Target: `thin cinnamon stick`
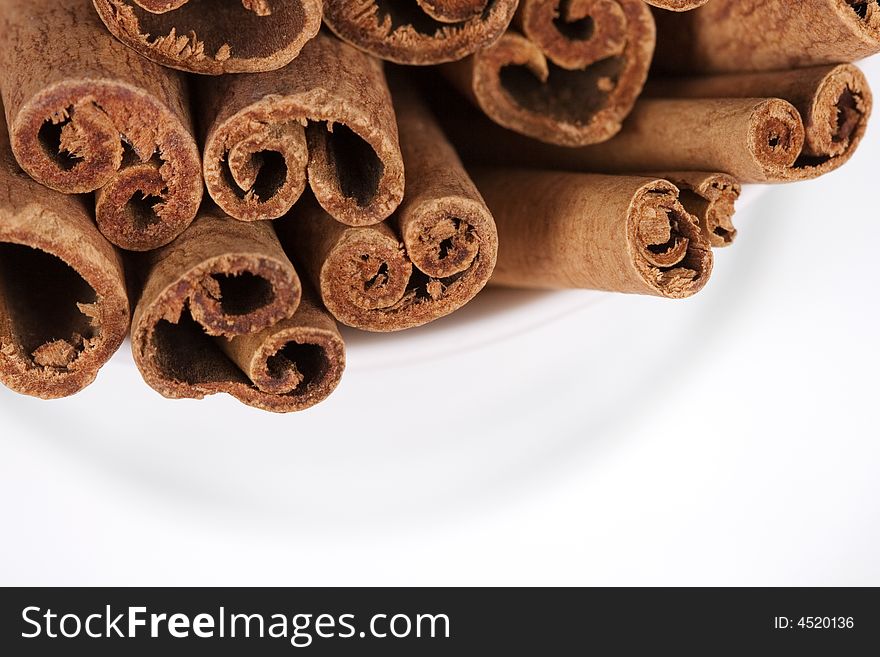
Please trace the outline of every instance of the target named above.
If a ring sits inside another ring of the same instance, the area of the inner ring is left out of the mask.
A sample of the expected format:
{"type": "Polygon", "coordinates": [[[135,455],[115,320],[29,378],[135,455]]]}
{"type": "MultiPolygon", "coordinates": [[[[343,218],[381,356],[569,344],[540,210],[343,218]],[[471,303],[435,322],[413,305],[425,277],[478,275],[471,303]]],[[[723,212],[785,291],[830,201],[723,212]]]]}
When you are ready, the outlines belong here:
{"type": "Polygon", "coordinates": [[[713,269],[713,254],[696,221],[680,204],[676,187],[665,180],[636,177],[622,177],[495,168],[475,168],[472,173],[497,221],[499,234],[499,260],[491,283],[511,287],[547,289],[580,288],[678,298],[690,297],[704,287],[713,269]]]}
{"type": "Polygon", "coordinates": [[[0,7],[6,37],[0,42],[0,81],[13,150],[21,166],[38,182],[64,193],[97,192],[96,218],[99,229],[112,243],[129,250],[149,250],[172,241],[195,217],[202,195],[199,154],[193,135],[185,80],[181,75],[142,59],[107,34],[88,0],[71,0],[62,4],[52,0],[1,0],[0,7]]]}
{"type": "Polygon", "coordinates": [[[705,6],[690,12],[680,14],[657,12],[659,40],[656,64],[658,71],[706,73],[766,70],[780,70],[818,65],[851,62],[880,52],[880,8],[875,0],[713,0],[705,6]]]}
{"type": "Polygon", "coordinates": [[[420,326],[450,314],[471,300],[486,284],[495,266],[498,244],[494,221],[482,198],[427,107],[409,87],[399,80],[394,90],[403,155],[409,177],[407,196],[391,220],[376,226],[360,228],[346,227],[332,221],[315,203],[299,206],[280,225],[282,238],[303,265],[321,294],[325,306],[342,323],[365,330],[387,332],[420,326]]]}
{"type": "Polygon", "coordinates": [[[380,58],[401,64],[416,65],[430,65],[459,60],[495,42],[510,24],[517,6],[517,0],[409,0],[402,2],[391,0],[324,0],[324,19],[329,28],[342,39],[380,58]]]}
{"type": "Polygon", "coordinates": [[[210,195],[230,216],[247,221],[273,219],[285,215],[299,198],[308,182],[324,208],[337,220],[350,225],[369,225],[383,221],[398,207],[404,193],[404,170],[398,142],[396,119],[381,62],[329,36],[320,35],[304,47],[302,55],[282,70],[264,74],[230,76],[202,81],[201,93],[202,123],[205,127],[204,175],[210,195]]]}
{"type": "Polygon", "coordinates": [[[647,77],[655,44],[655,29],[651,12],[641,0],[604,0],[593,2],[569,2],[561,0],[523,0],[516,16],[518,31],[510,30],[497,43],[466,60],[442,67],[444,74],[495,122],[509,129],[545,142],[568,146],[577,146],[605,141],[617,133],[640,93],[647,77]]]}
{"type": "MultiPolygon", "coordinates": [[[[700,77],[655,79],[646,86],[645,95],[649,97],[684,98],[748,98],[771,97],[784,99],[794,105],[804,120],[805,140],[800,165],[805,168],[826,166],[828,160],[849,159],[856,150],[866,131],[873,106],[873,95],[867,79],[857,66],[849,64],[813,67],[791,71],[718,75],[700,77]]],[[[844,162],[835,161],[831,168],[836,168],[844,162]]]]}
{"type": "Polygon", "coordinates": [[[720,248],[732,245],[738,233],[733,222],[735,211],[735,205],[741,194],[741,186],[736,179],[725,174],[692,172],[670,172],[655,176],[669,181],[679,188],[680,192],[679,200],[687,212],[696,217],[705,237],[712,247],[720,248]]]}
{"type": "Polygon", "coordinates": [[[129,307],[121,258],[94,226],[86,199],[46,190],[21,171],[11,152],[6,124],[0,120],[0,383],[20,393],[46,399],[65,397],[80,391],[94,381],[99,370],[121,345],[128,331],[129,307]]]}
{"type": "Polygon", "coordinates": [[[651,171],[710,171],[730,174],[742,182],[777,183],[816,178],[839,168],[851,158],[862,139],[873,104],[873,96],[861,71],[850,65],[774,73],[757,73],[652,83],[618,135],[605,143],[576,149],[564,149],[531,142],[509,132],[494,128],[488,121],[474,125],[475,118],[461,115],[449,119],[449,130],[466,159],[568,170],[620,173],[651,171]],[[744,94],[768,97],[738,97],[744,94]]]}
{"type": "Polygon", "coordinates": [[[296,272],[285,255],[270,223],[242,223],[225,216],[216,209],[206,209],[183,235],[136,267],[145,284],[134,314],[132,333],[132,347],[135,361],[147,384],[168,398],[199,398],[218,393],[228,393],[248,405],[275,412],[299,411],[321,401],[336,387],[344,367],[344,347],[332,319],[302,292],[296,272]]]}
{"type": "Polygon", "coordinates": [[[141,55],[163,65],[193,73],[212,75],[245,72],[249,73],[274,70],[286,65],[298,55],[304,45],[319,32],[323,12],[321,0],[231,0],[220,2],[205,0],[93,0],[95,8],[107,27],[118,39],[141,55]]]}

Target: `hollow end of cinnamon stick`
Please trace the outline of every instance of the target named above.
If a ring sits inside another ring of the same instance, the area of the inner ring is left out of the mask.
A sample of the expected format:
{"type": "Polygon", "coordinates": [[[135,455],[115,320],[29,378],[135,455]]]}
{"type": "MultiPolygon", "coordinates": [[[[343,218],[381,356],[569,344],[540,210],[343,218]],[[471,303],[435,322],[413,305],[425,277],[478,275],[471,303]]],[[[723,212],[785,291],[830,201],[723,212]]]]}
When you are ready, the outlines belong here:
{"type": "Polygon", "coordinates": [[[122,42],[140,55],[165,66],[197,74],[210,75],[264,72],[281,68],[297,57],[306,43],[317,35],[321,26],[323,10],[321,0],[247,0],[216,2],[205,0],[93,0],[95,8],[109,31],[122,42]]]}
{"type": "Polygon", "coordinates": [[[460,60],[494,43],[504,32],[513,18],[518,0],[420,0],[404,3],[381,0],[326,0],[324,4],[324,19],[327,26],[341,39],[379,58],[400,64],[413,65],[431,65],[460,60]]]}
{"type": "Polygon", "coordinates": [[[393,213],[404,196],[404,166],[400,151],[396,118],[381,62],[329,36],[320,35],[305,47],[300,57],[282,70],[255,76],[234,76],[203,81],[201,89],[205,135],[204,176],[209,194],[222,209],[235,218],[247,221],[276,219],[286,214],[299,199],[308,183],[323,207],[338,221],[350,225],[369,225],[381,222],[393,213]]]}
{"type": "Polygon", "coordinates": [[[742,188],[736,179],[725,174],[692,172],[670,172],[651,175],[669,181],[680,189],[679,200],[688,213],[696,217],[704,236],[714,249],[730,246],[735,240],[738,232],[734,225],[735,205],[741,194],[742,188]]]}
{"type": "Polygon", "coordinates": [[[47,190],[36,183],[20,170],[11,153],[5,124],[0,120],[0,295],[0,382],[16,392],[46,399],[56,399],[77,393],[93,382],[99,370],[119,348],[129,331],[129,305],[120,256],[95,227],[84,199],[47,190]]]}
{"type": "Polygon", "coordinates": [[[216,209],[204,209],[192,226],[171,245],[132,264],[144,286],[133,317],[132,348],[135,361],[146,382],[166,398],[199,398],[225,392],[251,406],[277,412],[298,411],[323,399],[337,386],[344,364],[344,347],[332,320],[312,302],[303,301],[303,292],[298,275],[282,249],[272,226],[267,222],[245,223],[229,218],[216,209]]]}
{"type": "Polygon", "coordinates": [[[12,0],[4,5],[8,34],[0,48],[0,78],[13,152],[23,169],[41,184],[64,193],[85,193],[97,191],[96,218],[100,231],[113,243],[127,250],[149,250],[169,243],[194,219],[202,197],[201,163],[193,132],[185,80],[177,73],[142,60],[107,34],[87,0],[64,3],[12,0]],[[66,48],[47,48],[40,44],[63,35],[66,48]]]}
{"type": "Polygon", "coordinates": [[[678,189],[666,180],[637,177],[623,177],[475,167],[472,173],[496,219],[499,233],[499,259],[491,283],[509,287],[541,289],[579,288],[650,295],[678,299],[692,296],[703,288],[711,275],[714,261],[711,248],[697,221],[680,203],[678,189]]]}
{"type": "Polygon", "coordinates": [[[398,116],[402,151],[409,178],[407,195],[396,213],[385,223],[370,227],[348,228],[335,223],[313,202],[306,201],[278,226],[283,242],[308,272],[328,310],[342,323],[365,330],[385,332],[418,327],[454,312],[473,299],[488,282],[497,260],[498,239],[494,221],[483,199],[426,105],[406,79],[394,76],[392,86],[398,116]]]}
{"type": "Polygon", "coordinates": [[[566,146],[578,146],[604,141],[616,134],[639,95],[647,77],[655,44],[655,29],[651,12],[641,0],[621,0],[593,3],[562,3],[557,0],[527,0],[521,4],[515,22],[520,32],[511,29],[492,46],[475,54],[471,59],[443,67],[444,74],[495,122],[509,129],[545,142],[566,146]]]}

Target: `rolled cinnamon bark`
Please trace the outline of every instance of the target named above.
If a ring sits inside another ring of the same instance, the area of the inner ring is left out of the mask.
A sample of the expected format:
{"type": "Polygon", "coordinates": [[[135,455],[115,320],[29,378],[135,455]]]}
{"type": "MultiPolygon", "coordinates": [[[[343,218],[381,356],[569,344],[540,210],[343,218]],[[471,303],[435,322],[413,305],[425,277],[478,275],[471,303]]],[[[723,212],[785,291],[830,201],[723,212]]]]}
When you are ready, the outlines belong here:
{"type": "Polygon", "coordinates": [[[320,35],[304,47],[302,55],[282,70],[258,75],[243,75],[201,80],[202,124],[205,128],[204,175],[210,195],[230,216],[247,221],[274,219],[285,215],[299,198],[308,182],[323,207],[337,220],[350,225],[368,225],[382,222],[397,208],[404,194],[404,170],[399,145],[395,114],[381,62],[329,36],[320,35]]]}
{"type": "Polygon", "coordinates": [[[577,2],[557,0],[522,0],[515,22],[522,33],[510,30],[497,43],[466,60],[442,67],[444,74],[495,122],[509,129],[545,142],[567,146],[578,146],[605,141],[617,133],[640,93],[647,77],[655,44],[655,29],[651,12],[641,0],[596,0],[577,2]]]}
{"type": "Polygon", "coordinates": [[[677,188],[666,180],[637,177],[624,177],[476,167],[471,173],[496,218],[499,234],[499,259],[491,283],[510,287],[548,289],[580,288],[678,298],[689,297],[702,289],[710,277],[713,266],[712,252],[695,219],[680,205],[677,188]]]}
{"type": "Polygon", "coordinates": [[[704,73],[790,69],[817,65],[850,62],[880,52],[880,8],[875,0],[714,0],[694,11],[680,14],[657,12],[659,34],[656,70],[666,71],[704,73]]]}
{"type": "Polygon", "coordinates": [[[676,12],[690,11],[706,4],[709,0],[644,0],[648,4],[663,9],[676,12]]]}
{"type": "Polygon", "coordinates": [[[201,398],[211,394],[228,393],[248,405],[275,412],[288,412],[304,409],[321,401],[336,387],[344,367],[344,347],[332,319],[307,296],[302,298],[299,280],[293,266],[285,255],[270,224],[238,222],[215,210],[203,210],[196,222],[172,244],[148,256],[135,267],[145,284],[134,314],[132,333],[132,347],[135,361],[147,383],[167,398],[201,398]]]}
{"type": "Polygon", "coordinates": [[[811,67],[792,71],[736,74],[683,78],[654,79],[646,88],[645,95],[649,97],[684,98],[755,98],[770,97],[783,99],[793,104],[801,115],[804,124],[805,142],[798,166],[806,169],[817,167],[823,172],[839,166],[852,156],[864,136],[873,105],[873,96],[867,79],[857,66],[849,64],[834,66],[811,67]]]}
{"type": "Polygon", "coordinates": [[[517,0],[410,0],[391,2],[384,0],[324,0],[324,21],[338,37],[380,58],[401,64],[416,65],[430,65],[459,60],[495,42],[510,24],[517,6],[517,0]]]}
{"type": "Polygon", "coordinates": [[[0,7],[6,35],[0,42],[0,79],[13,152],[24,170],[40,183],[67,194],[97,191],[96,218],[99,229],[113,243],[128,250],[148,250],[169,243],[193,221],[202,197],[199,154],[194,137],[185,80],[181,75],[142,59],[107,34],[88,0],[71,0],[62,4],[52,0],[1,0],[0,7]]]}
{"type": "Polygon", "coordinates": [[[735,178],[724,174],[691,172],[674,172],[659,174],[655,176],[669,181],[679,188],[680,192],[679,200],[687,212],[696,217],[705,237],[712,247],[719,248],[728,246],[734,242],[737,232],[733,222],[735,211],[735,205],[741,194],[741,186],[735,178]]]}
{"type": "Polygon", "coordinates": [[[776,183],[812,179],[835,170],[852,158],[862,138],[873,104],[872,95],[862,74],[852,66],[829,69],[817,69],[761,75],[750,81],[748,76],[731,76],[722,80],[658,83],[650,93],[681,94],[682,98],[644,98],[639,101],[619,134],[607,142],[573,150],[535,143],[464,114],[448,118],[448,129],[465,160],[566,170],[611,173],[631,173],[649,171],[707,171],[728,173],[744,183],[776,183]],[[736,95],[775,88],[799,106],[779,98],[740,98],[736,95]],[[688,94],[698,95],[710,93],[728,97],[686,98],[688,94]]]}
{"type": "Polygon", "coordinates": [[[226,0],[222,2],[203,0],[93,0],[95,8],[107,27],[118,39],[141,55],[163,65],[193,73],[213,75],[270,71],[285,66],[299,54],[303,46],[319,32],[323,12],[321,0],[226,0]]]}
{"type": "Polygon", "coordinates": [[[46,399],[65,397],[80,391],[94,381],[99,370],[121,345],[129,328],[129,307],[122,262],[117,252],[94,226],[86,199],[46,190],[20,171],[11,151],[5,122],[0,120],[0,382],[17,392],[46,399]]]}
{"type": "Polygon", "coordinates": [[[485,286],[495,266],[498,242],[494,221],[481,196],[431,114],[412,89],[396,83],[394,98],[399,120],[402,150],[409,177],[407,196],[394,217],[382,225],[360,228],[346,227],[332,221],[315,203],[306,203],[280,224],[281,239],[292,250],[319,290],[325,306],[342,323],[365,330],[385,332],[417,327],[447,315],[465,305],[485,286]]]}

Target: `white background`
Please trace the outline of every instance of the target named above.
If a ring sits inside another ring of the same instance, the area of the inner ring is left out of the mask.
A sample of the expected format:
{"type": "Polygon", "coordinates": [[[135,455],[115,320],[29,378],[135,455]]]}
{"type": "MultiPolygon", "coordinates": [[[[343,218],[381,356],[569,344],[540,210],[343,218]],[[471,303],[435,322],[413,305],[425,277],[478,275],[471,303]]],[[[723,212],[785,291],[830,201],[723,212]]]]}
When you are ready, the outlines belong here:
{"type": "MultiPolygon", "coordinates": [[[[70,400],[47,404],[0,389],[0,584],[506,585],[747,584],[880,585],[880,430],[877,423],[880,322],[878,295],[880,130],[875,126],[855,160],[842,171],[815,182],[773,189],[742,212],[736,247],[718,254],[715,278],[699,297],[683,303],[582,292],[558,294],[490,293],[455,317],[398,337],[349,335],[351,363],[341,390],[326,404],[296,417],[267,416],[220,397],[203,402],[168,402],[142,385],[125,347],[89,390],[70,400]]],[[[880,89],[880,61],[866,67],[880,89]]]]}

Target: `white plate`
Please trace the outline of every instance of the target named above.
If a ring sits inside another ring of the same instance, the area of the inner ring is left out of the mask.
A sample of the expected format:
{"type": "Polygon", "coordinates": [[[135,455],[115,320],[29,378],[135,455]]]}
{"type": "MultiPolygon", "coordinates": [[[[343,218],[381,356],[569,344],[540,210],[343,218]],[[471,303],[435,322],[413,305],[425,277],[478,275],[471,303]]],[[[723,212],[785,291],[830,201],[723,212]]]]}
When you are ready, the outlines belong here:
{"type": "Polygon", "coordinates": [[[347,332],[350,365],[342,386],[327,403],[299,415],[275,417],[220,396],[201,402],[167,402],[142,384],[125,350],[107,366],[94,386],[72,399],[47,404],[0,390],[0,580],[5,584],[740,584],[880,584],[879,444],[875,421],[877,371],[876,212],[872,198],[880,152],[876,131],[844,174],[771,192],[741,205],[737,246],[718,252],[714,278],[698,297],[682,302],[584,292],[549,294],[490,291],[453,317],[402,335],[378,336],[347,332]]]}

